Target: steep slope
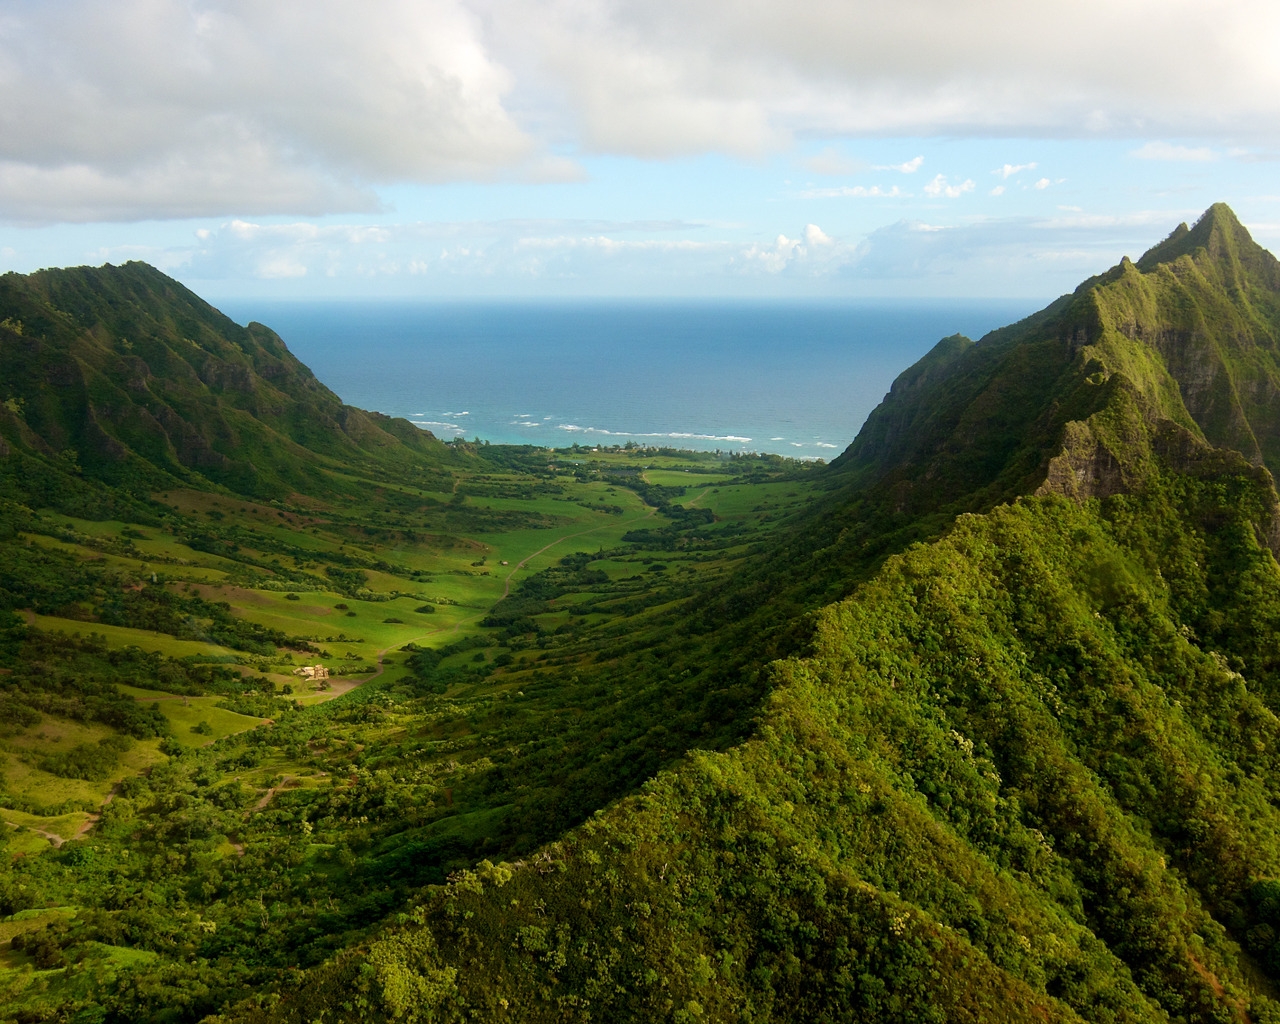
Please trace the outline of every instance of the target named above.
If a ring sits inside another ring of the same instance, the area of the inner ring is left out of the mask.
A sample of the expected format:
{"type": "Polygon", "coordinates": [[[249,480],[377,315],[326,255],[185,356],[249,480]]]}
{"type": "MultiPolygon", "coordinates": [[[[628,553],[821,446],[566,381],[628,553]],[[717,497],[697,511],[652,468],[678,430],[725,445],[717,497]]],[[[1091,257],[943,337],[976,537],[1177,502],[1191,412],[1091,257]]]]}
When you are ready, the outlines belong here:
{"type": "Polygon", "coordinates": [[[700,753],[526,863],[483,865],[428,893],[400,930],[316,973],[280,1001],[231,1019],[331,1020],[718,1021],[921,1020],[1261,1021],[1278,1019],[1268,973],[1279,966],[1272,881],[1280,872],[1279,568],[1254,533],[1270,514],[1271,488],[1240,462],[1207,480],[1173,473],[1152,481],[1146,495],[1079,504],[1052,495],[963,518],[948,539],[892,558],[869,585],[821,614],[813,656],[779,663],[755,738],[724,754],[700,753]]]}
{"type": "MultiPolygon", "coordinates": [[[[134,262],[120,267],[79,268],[0,276],[0,455],[45,456],[55,470],[137,490],[187,483],[220,485],[250,496],[283,497],[290,492],[341,488],[323,469],[336,463],[385,471],[431,455],[437,461],[448,457],[445,447],[410,423],[346,406],[291,354],[279,337],[261,324],[240,327],[178,283],[148,265],[134,262]]],[[[10,478],[21,475],[20,460],[0,459],[10,478]]]]}
{"type": "Polygon", "coordinates": [[[975,344],[950,338],[908,372],[832,472],[834,490],[818,519],[780,551],[771,579],[795,593],[842,587],[851,595],[819,612],[809,654],[777,662],[753,738],[723,753],[697,753],[526,862],[480,866],[428,891],[398,927],[287,988],[242,1005],[226,1020],[613,1021],[1280,1021],[1280,568],[1275,559],[1278,498],[1268,469],[1277,436],[1267,396],[1276,383],[1277,266],[1220,206],[1134,264],[1125,262],[1034,317],[975,344]],[[914,531],[945,537],[884,557],[914,531]]]}
{"type": "MultiPolygon", "coordinates": [[[[1229,208],[1220,204],[1208,209],[1192,229],[1183,225],[1134,264],[1127,259],[1021,322],[992,332],[976,343],[962,336],[948,337],[900,376],[849,447],[831,464],[828,499],[816,505],[763,566],[699,610],[709,626],[718,626],[764,600],[795,613],[845,596],[888,556],[913,542],[939,537],[961,512],[981,512],[1035,490],[1088,497],[1138,489],[1158,462],[1211,472],[1219,449],[1242,452],[1250,463],[1274,473],[1280,470],[1280,263],[1251,239],[1229,208]]],[[[787,654],[795,642],[783,635],[774,648],[787,654]]]]}
{"type": "Polygon", "coordinates": [[[897,508],[924,511],[950,506],[973,508],[1035,489],[1049,477],[1049,487],[1098,494],[1133,486],[1136,453],[1102,446],[1091,453],[1078,423],[1126,401],[1161,435],[1191,435],[1176,444],[1228,448],[1277,473],[1280,467],[1280,262],[1255,243],[1225,204],[1212,206],[1190,230],[1185,224],[1134,264],[1128,259],[1022,323],[996,331],[975,344],[959,337],[948,338],[901,376],[850,447],[832,465],[891,497],[897,508]],[[1071,473],[1049,462],[1070,452],[1071,473]]]}

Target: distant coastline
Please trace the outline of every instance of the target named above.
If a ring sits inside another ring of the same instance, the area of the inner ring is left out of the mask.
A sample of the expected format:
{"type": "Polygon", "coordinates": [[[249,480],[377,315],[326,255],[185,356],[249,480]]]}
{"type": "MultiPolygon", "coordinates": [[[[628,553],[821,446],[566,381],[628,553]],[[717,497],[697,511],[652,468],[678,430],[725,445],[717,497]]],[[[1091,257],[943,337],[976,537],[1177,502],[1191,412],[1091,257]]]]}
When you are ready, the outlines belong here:
{"type": "Polygon", "coordinates": [[[439,436],[547,446],[637,444],[708,450],[767,452],[801,458],[832,458],[846,446],[896,377],[940,338],[958,331],[974,337],[1028,314],[1038,302],[1024,299],[851,302],[638,301],[458,302],[352,301],[300,302],[229,300],[217,304],[238,323],[258,320],[278,331],[295,354],[348,403],[409,419],[439,436]]]}

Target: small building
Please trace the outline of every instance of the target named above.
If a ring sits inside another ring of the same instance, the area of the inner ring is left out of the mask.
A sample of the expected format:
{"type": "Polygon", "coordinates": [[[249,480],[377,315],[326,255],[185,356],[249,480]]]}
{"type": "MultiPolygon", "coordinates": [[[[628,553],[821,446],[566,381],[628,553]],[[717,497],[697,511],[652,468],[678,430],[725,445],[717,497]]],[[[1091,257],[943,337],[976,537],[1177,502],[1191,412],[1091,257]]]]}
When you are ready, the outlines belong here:
{"type": "Polygon", "coordinates": [[[315,665],[313,666],[303,666],[294,670],[292,674],[311,680],[324,680],[329,678],[329,668],[323,665],[315,665]]]}

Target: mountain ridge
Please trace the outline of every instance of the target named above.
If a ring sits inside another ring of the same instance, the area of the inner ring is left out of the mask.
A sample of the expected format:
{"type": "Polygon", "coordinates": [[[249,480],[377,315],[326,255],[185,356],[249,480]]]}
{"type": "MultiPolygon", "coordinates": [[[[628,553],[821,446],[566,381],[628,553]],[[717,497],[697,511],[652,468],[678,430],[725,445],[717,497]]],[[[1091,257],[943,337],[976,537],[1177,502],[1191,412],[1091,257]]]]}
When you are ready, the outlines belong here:
{"type": "Polygon", "coordinates": [[[1127,260],[1034,316],[974,343],[951,336],[905,373],[831,472],[832,493],[802,526],[824,525],[778,579],[825,561],[824,578],[847,587],[849,566],[872,567],[844,599],[818,610],[810,649],[771,665],[772,684],[750,739],[722,753],[694,752],[527,863],[484,863],[423,894],[403,923],[320,969],[277,1002],[250,999],[226,1020],[299,1022],[350,999],[347,1019],[414,1020],[926,1021],[1269,1022],[1279,1021],[1280,883],[1280,567],[1274,558],[1278,499],[1269,467],[1277,433],[1267,407],[1275,354],[1274,261],[1253,251],[1226,208],[1212,208],[1193,229],[1175,231],[1141,267],[1127,260]],[[861,540],[849,532],[868,511],[879,517],[861,540]]]}
{"type": "MultiPolygon", "coordinates": [[[[985,512],[1020,495],[1055,492],[1082,499],[1139,490],[1152,472],[1165,463],[1207,474],[1242,459],[1249,473],[1271,474],[1280,438],[1280,402],[1269,399],[1280,386],[1280,347],[1276,342],[1280,274],[1276,260],[1253,242],[1228,207],[1219,204],[1206,211],[1193,230],[1177,231],[1143,255],[1144,272],[1127,258],[1017,323],[990,332],[977,342],[960,335],[948,336],[900,374],[853,441],[830,465],[826,494],[774,551],[768,564],[757,567],[696,612],[716,629],[755,601],[787,609],[782,619],[844,597],[873,574],[883,559],[913,543],[943,536],[958,514],[985,512]],[[1202,361],[1175,358],[1178,351],[1204,354],[1202,361]],[[1163,338],[1169,359],[1155,346],[1163,338]]],[[[766,644],[775,656],[802,650],[803,640],[785,629],[766,644]]],[[[1280,511],[1261,528],[1270,545],[1279,539],[1280,511]]]]}
{"type": "MultiPolygon", "coordinates": [[[[570,471],[618,502],[644,499],[666,523],[622,533],[613,552],[580,550],[517,586],[462,643],[414,650],[391,687],[368,687],[314,715],[227,683],[238,708],[281,709],[273,726],[176,756],[113,800],[93,841],[0,875],[0,898],[18,878],[59,879],[67,899],[91,905],[24,938],[30,948],[78,958],[50,1015],[110,1021],[192,1019],[253,1024],[335,1021],[718,1022],[1087,1021],[1091,1024],[1280,1024],[1280,565],[1276,560],[1280,276],[1226,206],[1216,206],[1133,261],[1126,259],[1030,317],[976,341],[951,335],[904,373],[845,454],[811,479],[825,490],[808,508],[795,501],[737,563],[717,526],[712,485],[684,507],[677,474],[640,481],[636,465],[570,471]],[[131,885],[178,869],[191,875],[159,910],[131,885]],[[148,967],[83,969],[103,948],[156,955],[148,967]],[[290,757],[325,770],[294,790],[277,773],[290,757]],[[260,762],[258,794],[239,777],[260,762]]],[[[425,611],[398,588],[446,581],[405,562],[395,596],[359,589],[417,517],[480,514],[469,498],[568,500],[543,453],[526,451],[525,476],[494,472],[515,450],[475,456],[483,471],[432,496],[397,492],[396,530],[349,522],[325,575],[346,588],[332,609],[368,619],[360,594],[406,602],[383,626],[425,611]],[[343,549],[362,534],[373,545],[355,561],[343,549]]],[[[281,459],[292,456],[289,411],[307,408],[308,384],[236,390],[236,367],[274,367],[270,335],[214,333],[227,357],[206,361],[171,316],[155,358],[192,385],[183,423],[211,408],[228,425],[253,401],[281,459]]],[[[106,341],[83,350],[128,366],[120,341],[139,339],[90,295],[81,321],[68,298],[28,314],[82,333],[102,319],[106,341]]],[[[324,587],[279,511],[270,513],[277,550],[295,563],[256,559],[272,585],[324,587]]],[[[322,441],[375,469],[437,467],[435,444],[379,459],[321,416],[322,441]]],[[[256,520],[199,540],[216,551],[262,543],[256,520]]],[[[325,480],[327,455],[302,446],[300,481],[325,480]]],[[[457,580],[484,572],[478,544],[454,552],[457,580]]],[[[33,464],[50,475],[67,450],[45,441],[33,464]]],[[[188,587],[167,600],[213,619],[188,587]]],[[[135,268],[142,301],[163,283],[135,268]]],[[[87,374],[109,400],[121,386],[87,374]]],[[[263,485],[288,486],[287,465],[263,485]]]]}
{"type": "Polygon", "coordinates": [[[345,488],[326,470],[341,462],[385,468],[404,465],[410,454],[448,460],[448,449],[428,433],[407,422],[345,405],[291,354],[279,336],[259,323],[241,327],[170,278],[144,263],[0,275],[0,443],[30,455],[59,458],[79,474],[145,491],[185,483],[219,486],[258,497],[284,497],[293,491],[345,488]]]}
{"type": "MultiPolygon", "coordinates": [[[[1051,478],[1050,488],[1068,486],[1064,465],[1050,469],[1054,457],[1087,464],[1085,435],[1102,428],[1096,418],[1121,389],[1138,404],[1146,421],[1176,424],[1204,445],[1235,450],[1275,472],[1280,464],[1280,344],[1275,325],[1280,319],[1280,263],[1254,242],[1226,205],[1211,206],[1191,230],[1184,226],[1133,263],[1127,259],[1018,324],[992,332],[977,343],[948,338],[902,375],[834,466],[908,503],[918,480],[930,482],[922,508],[958,501],[965,507],[1033,491],[1051,478]]],[[[1122,484],[1115,476],[1125,462],[1113,451],[1094,460],[1095,467],[1111,466],[1099,479],[1078,475],[1074,488],[1082,495],[1139,485],[1133,469],[1122,484]]]]}

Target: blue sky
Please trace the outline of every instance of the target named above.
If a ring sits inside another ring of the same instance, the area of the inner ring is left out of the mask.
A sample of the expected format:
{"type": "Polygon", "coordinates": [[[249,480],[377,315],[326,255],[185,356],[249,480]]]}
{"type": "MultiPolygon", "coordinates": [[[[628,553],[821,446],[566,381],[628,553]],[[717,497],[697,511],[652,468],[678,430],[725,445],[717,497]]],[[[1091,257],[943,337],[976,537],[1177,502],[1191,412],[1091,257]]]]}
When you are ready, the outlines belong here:
{"type": "Polygon", "coordinates": [[[145,0],[4,1],[0,14],[0,269],[148,260],[210,297],[753,296],[803,297],[1052,296],[1157,240],[1216,201],[1228,201],[1263,245],[1280,247],[1280,10],[1251,0],[1214,6],[1174,0],[968,2],[817,0],[803,6],[714,0],[387,0],[363,6],[337,0],[145,0]]]}

